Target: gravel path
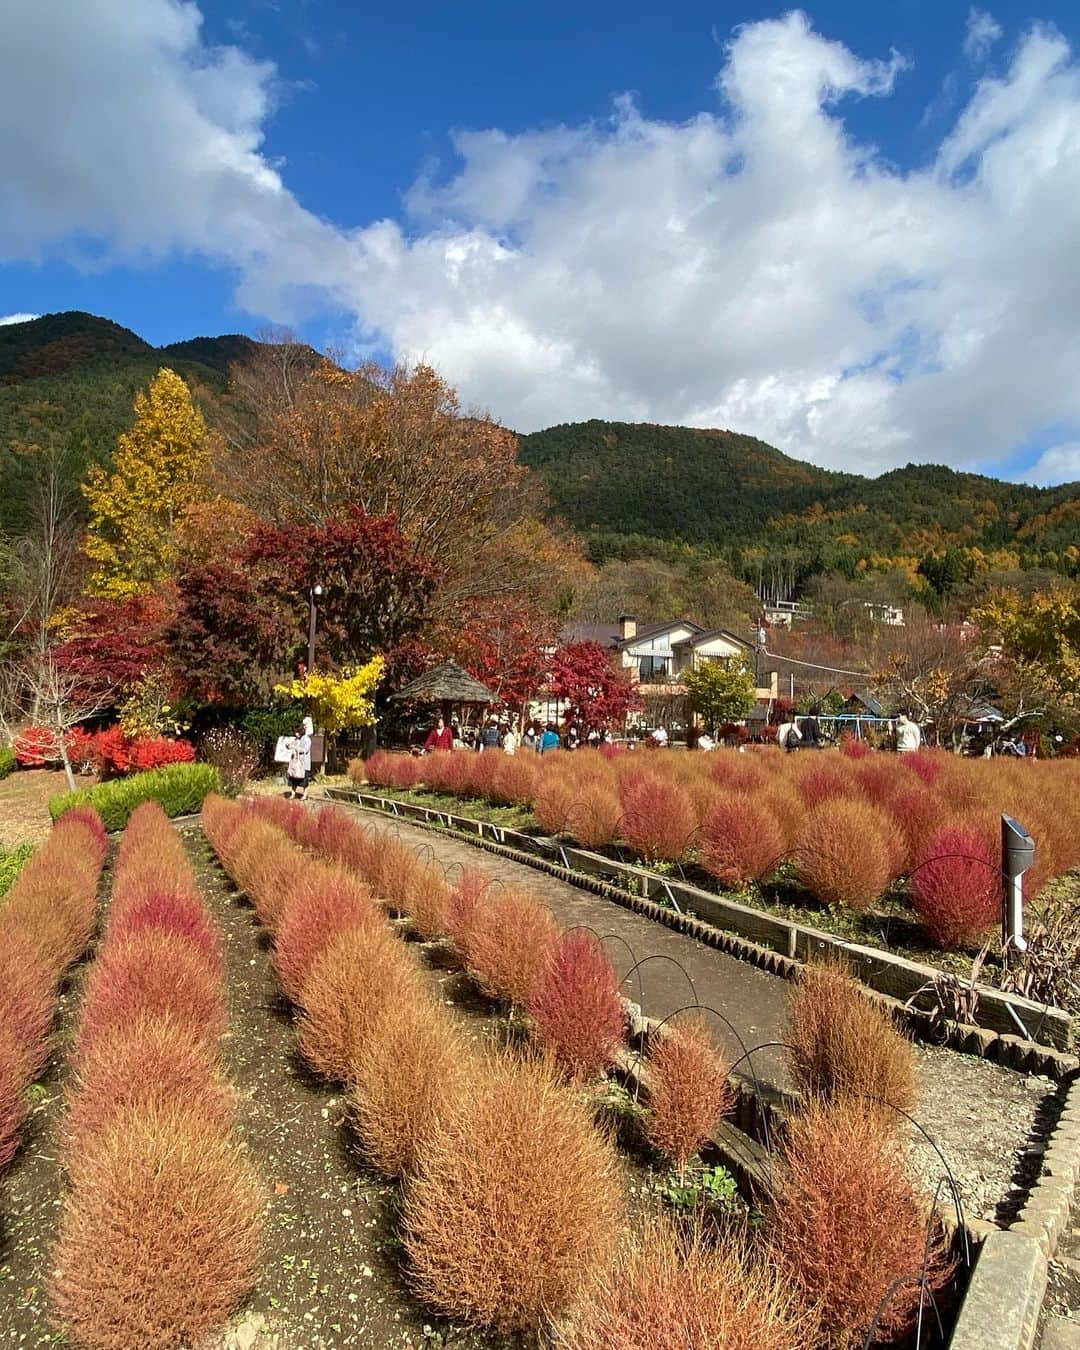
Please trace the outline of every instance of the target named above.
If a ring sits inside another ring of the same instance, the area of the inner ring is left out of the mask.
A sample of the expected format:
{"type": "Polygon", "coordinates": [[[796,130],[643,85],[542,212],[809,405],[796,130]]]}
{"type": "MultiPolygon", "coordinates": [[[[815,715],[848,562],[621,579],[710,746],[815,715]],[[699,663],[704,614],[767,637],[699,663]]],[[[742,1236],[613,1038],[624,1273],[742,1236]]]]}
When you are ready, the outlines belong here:
{"type": "MultiPolygon", "coordinates": [[[[530,890],[548,904],[563,927],[585,923],[605,938],[621,976],[645,957],[659,955],[672,960],[650,960],[629,981],[627,992],[652,1017],[663,1018],[692,1000],[690,980],[698,998],[729,1018],[739,1036],[717,1021],[716,1034],[732,1061],[754,1046],[784,1039],[789,993],[787,982],[543,872],[474,847],[467,842],[395,820],[369,810],[350,807],[368,828],[394,835],[451,871],[473,868],[508,885],[530,890]]],[[[1042,1117],[1052,1109],[1055,1084],[948,1050],[920,1045],[916,1047],[921,1088],[917,1119],[941,1151],[957,1179],[967,1218],[1009,1218],[1017,1183],[1038,1166],[1037,1153],[1028,1147],[1042,1117]]],[[[790,1090],[793,1086],[782,1049],[768,1048],[753,1055],[756,1075],[775,1086],[790,1090]]],[[[944,1172],[933,1147],[913,1128],[913,1156],[931,1191],[944,1172]]]]}

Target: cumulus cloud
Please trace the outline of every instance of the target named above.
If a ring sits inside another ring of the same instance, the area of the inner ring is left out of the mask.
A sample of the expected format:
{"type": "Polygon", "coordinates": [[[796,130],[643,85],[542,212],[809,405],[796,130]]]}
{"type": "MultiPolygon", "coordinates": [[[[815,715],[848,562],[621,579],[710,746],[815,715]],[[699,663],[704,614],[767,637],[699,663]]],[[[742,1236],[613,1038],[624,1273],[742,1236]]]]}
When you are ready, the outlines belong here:
{"type": "Polygon", "coordinates": [[[1044,486],[1065,483],[1080,482],[1080,440],[1053,447],[1043,452],[1032,466],[1023,475],[1023,480],[1037,485],[1044,486]]]}
{"type": "Polygon", "coordinates": [[[1001,26],[990,13],[973,7],[969,10],[963,47],[965,56],[971,61],[980,62],[986,59],[991,48],[1002,36],[1001,26]]]}
{"type": "MultiPolygon", "coordinates": [[[[355,316],[354,344],[433,361],[473,399],[521,430],[588,416],[737,427],[817,462],[874,472],[910,459],[989,467],[1054,427],[1057,441],[1080,439],[1080,276],[1072,257],[1080,228],[1080,70],[1063,36],[1037,25],[1024,36],[1005,72],[975,81],[928,166],[904,172],[856,137],[845,120],[858,99],[888,98],[904,67],[896,55],[864,57],[816,32],[801,12],[738,28],[724,54],[713,103],[685,123],[662,122],[623,96],[605,121],[510,134],[498,129],[457,131],[449,169],[427,168],[407,197],[404,221],[359,222],[348,231],[321,220],[297,202],[262,144],[277,75],[237,47],[209,48],[196,6],[172,0],[86,0],[74,9],[59,0],[42,0],[13,16],[0,57],[0,115],[11,130],[0,153],[8,207],[0,224],[0,258],[22,259],[62,250],[91,264],[177,252],[201,255],[236,269],[239,300],[254,314],[288,322],[312,309],[340,308],[355,316]],[[43,101],[34,94],[46,80],[65,97],[43,101]]],[[[988,45],[994,21],[974,10],[968,36],[988,45]]]]}
{"type": "Polygon", "coordinates": [[[28,313],[14,313],[0,316],[0,326],[19,324],[31,321],[41,316],[40,315],[28,313]]]}

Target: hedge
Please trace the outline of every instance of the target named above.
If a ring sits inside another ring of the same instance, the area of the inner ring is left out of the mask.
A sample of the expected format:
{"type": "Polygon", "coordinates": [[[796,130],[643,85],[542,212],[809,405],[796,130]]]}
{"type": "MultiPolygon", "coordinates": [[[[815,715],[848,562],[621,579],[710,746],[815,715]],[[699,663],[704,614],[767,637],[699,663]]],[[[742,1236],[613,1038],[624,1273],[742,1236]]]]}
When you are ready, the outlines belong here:
{"type": "Polygon", "coordinates": [[[109,832],[123,829],[135,808],[143,802],[152,799],[158,801],[169,817],[198,813],[207,794],[221,791],[220,774],[214,766],[200,763],[179,763],[112,781],[53,798],[49,804],[50,815],[54,821],[67,811],[78,806],[89,805],[98,811],[109,832]]]}
{"type": "Polygon", "coordinates": [[[0,747],[0,779],[4,778],[16,769],[17,762],[14,750],[10,747],[0,747]]]}
{"type": "Polygon", "coordinates": [[[4,896],[17,878],[34,851],[34,845],[29,842],[24,842],[10,851],[0,852],[0,897],[4,896]]]}

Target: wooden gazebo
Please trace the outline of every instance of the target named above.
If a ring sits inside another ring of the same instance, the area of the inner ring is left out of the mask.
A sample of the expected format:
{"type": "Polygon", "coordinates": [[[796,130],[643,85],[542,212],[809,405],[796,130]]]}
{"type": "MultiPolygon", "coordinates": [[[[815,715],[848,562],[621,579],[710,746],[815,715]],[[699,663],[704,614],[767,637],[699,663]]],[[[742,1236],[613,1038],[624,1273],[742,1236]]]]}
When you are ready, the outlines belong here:
{"type": "Polygon", "coordinates": [[[485,707],[500,701],[494,693],[455,662],[447,661],[418,677],[391,697],[397,701],[440,705],[443,718],[449,724],[453,707],[485,707]]]}

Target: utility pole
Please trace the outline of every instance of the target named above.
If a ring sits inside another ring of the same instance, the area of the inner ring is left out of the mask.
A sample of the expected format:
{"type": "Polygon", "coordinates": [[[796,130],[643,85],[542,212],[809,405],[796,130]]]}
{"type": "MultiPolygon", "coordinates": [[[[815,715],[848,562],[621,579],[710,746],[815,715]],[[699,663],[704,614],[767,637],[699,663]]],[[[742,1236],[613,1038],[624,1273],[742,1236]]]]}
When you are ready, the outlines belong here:
{"type": "Polygon", "coordinates": [[[307,668],[309,673],[314,670],[317,614],[317,600],[322,597],[324,591],[321,584],[315,584],[309,592],[309,618],[307,668]]]}

